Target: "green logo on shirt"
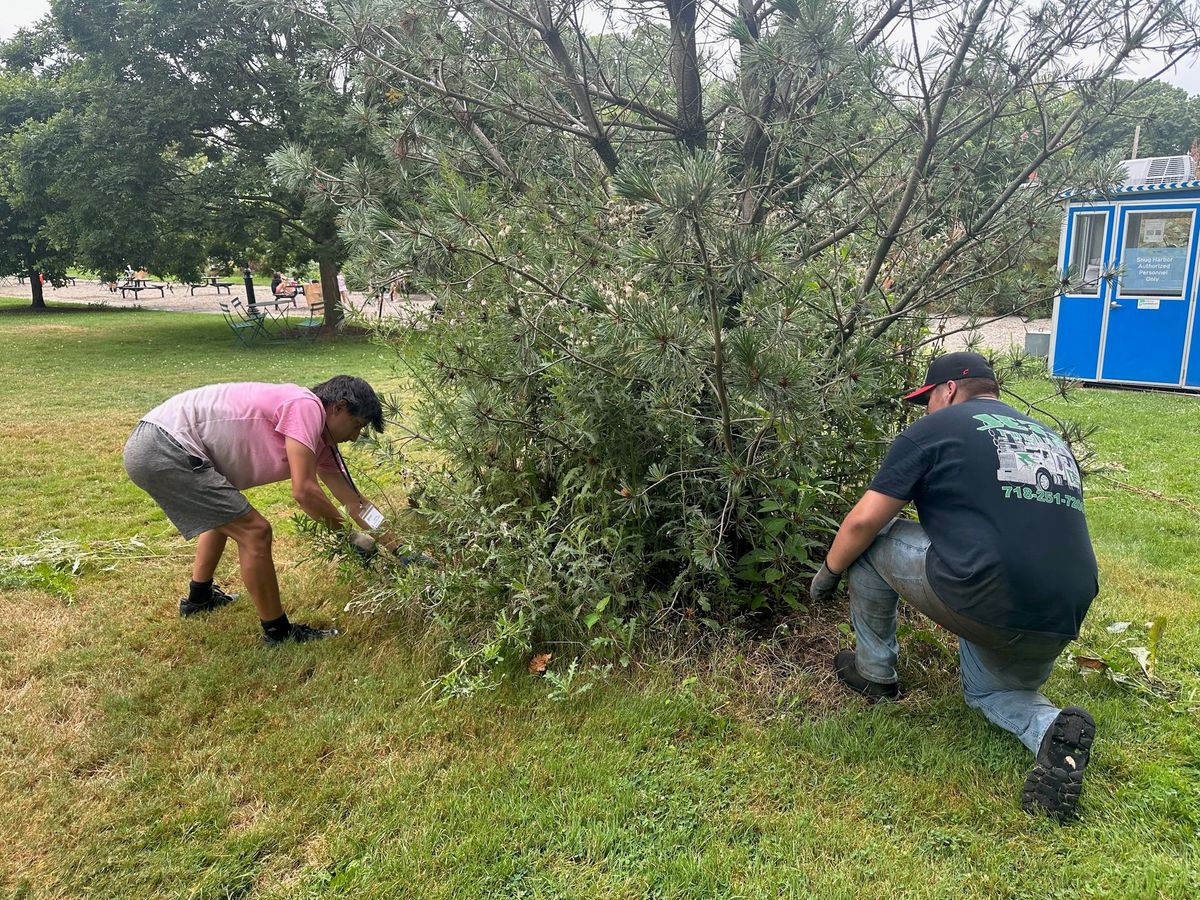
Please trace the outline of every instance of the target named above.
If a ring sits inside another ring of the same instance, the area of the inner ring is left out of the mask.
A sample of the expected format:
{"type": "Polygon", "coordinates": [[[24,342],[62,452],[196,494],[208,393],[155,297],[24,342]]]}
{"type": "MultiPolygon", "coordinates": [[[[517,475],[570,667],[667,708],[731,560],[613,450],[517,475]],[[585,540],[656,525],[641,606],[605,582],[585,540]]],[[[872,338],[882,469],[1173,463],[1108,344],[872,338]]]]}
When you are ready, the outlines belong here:
{"type": "Polygon", "coordinates": [[[1034,500],[1077,508],[1081,506],[1073,493],[1080,490],[1081,481],[1077,464],[1067,444],[1052,430],[1038,423],[1016,419],[1009,415],[975,414],[974,419],[982,423],[977,430],[988,432],[992,437],[997,453],[997,479],[1005,485],[1005,497],[1023,500],[1034,500]]]}

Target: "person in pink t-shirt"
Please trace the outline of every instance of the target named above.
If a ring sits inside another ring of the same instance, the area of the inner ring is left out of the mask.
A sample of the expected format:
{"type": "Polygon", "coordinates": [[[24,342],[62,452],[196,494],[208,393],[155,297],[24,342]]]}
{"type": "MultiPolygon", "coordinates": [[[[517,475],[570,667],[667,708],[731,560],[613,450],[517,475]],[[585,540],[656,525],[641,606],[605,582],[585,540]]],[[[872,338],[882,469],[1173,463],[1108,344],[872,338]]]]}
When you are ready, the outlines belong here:
{"type": "MultiPolygon", "coordinates": [[[[133,482],[150,494],[185,538],[199,538],[188,597],[179,602],[182,616],[212,610],[236,599],[213,584],[214,573],[230,538],[237,544],[242,579],[260,616],[266,644],[318,639],[338,632],[290,622],[283,610],[271,551],[272,525],[242,496],[241,489],[290,479],[293,496],[305,514],[335,530],[346,521],[317,481],[323,482],[357,525],[369,531],[382,525],[382,515],[357,492],[336,446],[356,439],[365,427],[383,431],[382,405],[371,385],[359,378],[341,374],[310,389],[291,384],[241,383],[211,385],[180,393],[144,415],[125,445],[124,463],[133,482]]],[[[351,540],[362,552],[374,551],[374,537],[357,531],[351,540]]],[[[381,542],[394,551],[396,539],[386,529],[380,530],[381,542]]]]}

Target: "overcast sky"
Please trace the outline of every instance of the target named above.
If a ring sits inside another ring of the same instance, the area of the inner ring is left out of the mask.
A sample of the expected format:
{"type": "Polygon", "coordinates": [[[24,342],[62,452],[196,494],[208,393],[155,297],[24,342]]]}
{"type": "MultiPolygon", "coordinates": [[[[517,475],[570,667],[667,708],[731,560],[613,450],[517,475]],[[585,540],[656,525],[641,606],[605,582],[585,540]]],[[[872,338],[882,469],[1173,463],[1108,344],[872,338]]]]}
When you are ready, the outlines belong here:
{"type": "Polygon", "coordinates": [[[0,0],[0,38],[5,38],[9,36],[20,27],[31,24],[48,12],[49,8],[49,0],[0,0]]]}
{"type": "MultiPolygon", "coordinates": [[[[50,0],[0,0],[0,38],[6,38],[19,28],[33,23],[48,12],[50,0]]],[[[1200,93],[1200,59],[1191,59],[1187,65],[1178,67],[1162,76],[1162,80],[1185,89],[1192,95],[1200,93]]],[[[1152,61],[1142,61],[1140,65],[1131,70],[1128,75],[1144,75],[1156,70],[1152,61]]]]}

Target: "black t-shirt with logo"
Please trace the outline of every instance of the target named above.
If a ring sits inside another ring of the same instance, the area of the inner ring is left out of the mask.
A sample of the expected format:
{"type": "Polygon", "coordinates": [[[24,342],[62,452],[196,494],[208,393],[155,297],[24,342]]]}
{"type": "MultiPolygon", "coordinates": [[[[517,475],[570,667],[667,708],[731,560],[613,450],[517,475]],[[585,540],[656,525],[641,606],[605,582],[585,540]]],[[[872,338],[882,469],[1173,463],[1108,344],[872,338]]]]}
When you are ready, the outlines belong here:
{"type": "Polygon", "coordinates": [[[925,566],[932,587],[945,604],[966,617],[986,625],[1074,638],[1098,588],[1098,571],[1084,516],[1079,468],[1066,443],[1050,428],[995,399],[975,398],[924,416],[899,435],[869,489],[900,500],[912,501],[931,543],[925,566]]]}

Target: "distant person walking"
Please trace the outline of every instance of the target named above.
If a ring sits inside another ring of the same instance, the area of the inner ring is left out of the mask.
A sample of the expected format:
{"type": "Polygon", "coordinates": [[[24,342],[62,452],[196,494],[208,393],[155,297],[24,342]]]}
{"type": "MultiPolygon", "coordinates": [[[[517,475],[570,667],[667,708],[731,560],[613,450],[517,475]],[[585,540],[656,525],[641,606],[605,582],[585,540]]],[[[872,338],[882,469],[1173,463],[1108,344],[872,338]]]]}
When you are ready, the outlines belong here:
{"type": "Polygon", "coordinates": [[[337,274],[337,280],[339,295],[344,309],[349,307],[350,293],[343,273],[339,270],[337,274]]]}

